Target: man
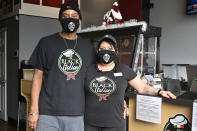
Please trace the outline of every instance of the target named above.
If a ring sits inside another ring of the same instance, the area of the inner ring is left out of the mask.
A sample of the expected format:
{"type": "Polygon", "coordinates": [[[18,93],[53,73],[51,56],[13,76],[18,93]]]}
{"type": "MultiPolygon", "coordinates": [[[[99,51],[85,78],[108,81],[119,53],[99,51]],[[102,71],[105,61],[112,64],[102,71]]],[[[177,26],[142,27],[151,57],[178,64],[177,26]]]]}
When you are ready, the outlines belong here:
{"type": "Polygon", "coordinates": [[[63,29],[62,32],[58,33],[42,38],[39,42],[32,55],[30,59],[30,64],[35,67],[33,79],[32,83],[30,112],[28,118],[28,122],[30,127],[35,130],[42,131],[84,131],[84,125],[83,119],[84,109],[84,79],[86,68],[88,65],[94,62],[95,54],[94,46],[87,41],[77,36],[76,32],[81,22],[81,14],[77,2],[70,1],[62,4],[59,14],[59,19],[63,29]]]}

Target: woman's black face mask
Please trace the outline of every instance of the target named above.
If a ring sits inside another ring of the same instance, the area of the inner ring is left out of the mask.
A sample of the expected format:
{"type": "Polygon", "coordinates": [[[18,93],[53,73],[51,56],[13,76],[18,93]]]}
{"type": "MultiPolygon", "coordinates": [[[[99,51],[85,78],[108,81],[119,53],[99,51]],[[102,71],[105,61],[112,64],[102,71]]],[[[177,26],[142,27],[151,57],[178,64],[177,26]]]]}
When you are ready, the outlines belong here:
{"type": "Polygon", "coordinates": [[[100,50],[99,52],[98,50],[97,57],[97,62],[100,63],[108,64],[115,60],[116,56],[117,58],[115,51],[107,50],[100,50]]]}
{"type": "Polygon", "coordinates": [[[62,20],[61,18],[61,23],[63,28],[65,32],[67,32],[71,33],[76,31],[79,27],[79,19],[69,18],[63,18],[62,20]]]}

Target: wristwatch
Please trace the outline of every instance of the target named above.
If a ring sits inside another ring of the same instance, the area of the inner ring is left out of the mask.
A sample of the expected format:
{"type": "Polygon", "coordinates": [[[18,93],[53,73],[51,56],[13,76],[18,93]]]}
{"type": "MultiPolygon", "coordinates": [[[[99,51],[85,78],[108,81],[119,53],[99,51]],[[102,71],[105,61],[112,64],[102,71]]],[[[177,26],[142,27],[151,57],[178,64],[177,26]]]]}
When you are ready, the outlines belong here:
{"type": "Polygon", "coordinates": [[[35,112],[33,113],[29,113],[29,116],[35,116],[39,114],[39,112],[35,112]]]}
{"type": "Polygon", "coordinates": [[[158,96],[162,97],[160,93],[160,92],[164,90],[160,89],[159,89],[157,93],[158,96]]]}

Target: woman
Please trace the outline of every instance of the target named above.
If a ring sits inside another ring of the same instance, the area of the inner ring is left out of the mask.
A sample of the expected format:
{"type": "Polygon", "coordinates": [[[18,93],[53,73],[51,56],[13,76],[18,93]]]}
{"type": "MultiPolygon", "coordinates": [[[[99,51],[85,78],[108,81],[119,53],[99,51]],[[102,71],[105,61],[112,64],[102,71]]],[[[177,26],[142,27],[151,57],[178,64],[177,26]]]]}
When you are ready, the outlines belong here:
{"type": "Polygon", "coordinates": [[[136,74],[128,66],[118,63],[118,59],[117,54],[118,54],[117,43],[114,37],[110,35],[106,35],[101,38],[98,44],[97,49],[97,64],[89,67],[87,71],[85,82],[86,103],[85,110],[85,131],[125,131],[125,117],[123,116],[124,108],[124,97],[125,91],[128,86],[128,84],[133,87],[141,94],[156,95],[160,95],[164,97],[171,98],[175,99],[176,97],[171,93],[167,91],[159,90],[151,87],[143,83],[140,78],[138,78],[136,74]]]}

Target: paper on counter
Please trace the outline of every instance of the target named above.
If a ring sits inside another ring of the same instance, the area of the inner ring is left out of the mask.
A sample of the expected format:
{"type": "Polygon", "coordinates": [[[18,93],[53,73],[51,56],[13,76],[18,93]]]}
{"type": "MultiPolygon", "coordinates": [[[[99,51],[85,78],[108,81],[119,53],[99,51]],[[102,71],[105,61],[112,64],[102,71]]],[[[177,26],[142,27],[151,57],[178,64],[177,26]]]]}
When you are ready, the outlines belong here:
{"type": "Polygon", "coordinates": [[[136,119],[145,121],[154,123],[161,124],[161,113],[162,99],[158,97],[148,96],[141,95],[137,95],[136,106],[136,119]]]}
{"type": "Polygon", "coordinates": [[[197,131],[197,102],[193,102],[193,107],[192,120],[192,131],[197,131]]]}

